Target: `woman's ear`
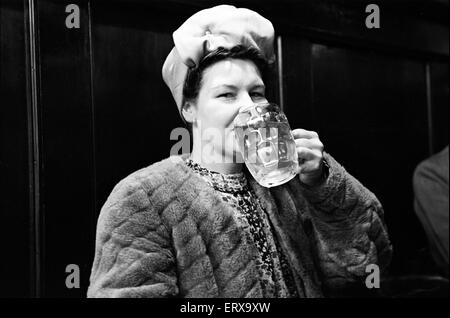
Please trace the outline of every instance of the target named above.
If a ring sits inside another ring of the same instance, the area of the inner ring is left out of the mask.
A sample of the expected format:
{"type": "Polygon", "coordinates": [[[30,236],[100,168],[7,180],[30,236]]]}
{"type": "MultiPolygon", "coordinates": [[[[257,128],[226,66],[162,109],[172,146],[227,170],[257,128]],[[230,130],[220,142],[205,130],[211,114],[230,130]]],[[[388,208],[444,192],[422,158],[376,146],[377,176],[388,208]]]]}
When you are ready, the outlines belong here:
{"type": "Polygon", "coordinates": [[[192,124],[196,119],[196,114],[194,105],[190,102],[185,102],[183,106],[182,107],[182,114],[186,122],[188,122],[192,124]]]}

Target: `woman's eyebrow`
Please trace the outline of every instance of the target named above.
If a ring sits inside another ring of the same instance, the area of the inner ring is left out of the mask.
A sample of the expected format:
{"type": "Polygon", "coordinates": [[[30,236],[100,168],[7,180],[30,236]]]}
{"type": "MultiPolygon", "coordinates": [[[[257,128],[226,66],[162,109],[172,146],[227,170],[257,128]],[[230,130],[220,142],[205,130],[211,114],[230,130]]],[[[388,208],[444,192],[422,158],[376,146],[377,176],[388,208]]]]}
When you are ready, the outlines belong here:
{"type": "MultiPolygon", "coordinates": [[[[239,88],[238,87],[234,85],[225,84],[221,84],[213,87],[210,89],[216,90],[214,89],[226,88],[235,90],[239,88]]],[[[258,89],[260,88],[264,89],[267,87],[263,84],[255,84],[250,86],[252,87],[250,88],[254,89],[258,89]]]]}
{"type": "Polygon", "coordinates": [[[237,89],[237,86],[233,85],[225,84],[222,84],[212,87],[212,89],[226,88],[231,89],[237,89]]]}
{"type": "Polygon", "coordinates": [[[264,89],[267,87],[263,84],[257,84],[251,87],[254,89],[259,89],[260,88],[264,89]]]}

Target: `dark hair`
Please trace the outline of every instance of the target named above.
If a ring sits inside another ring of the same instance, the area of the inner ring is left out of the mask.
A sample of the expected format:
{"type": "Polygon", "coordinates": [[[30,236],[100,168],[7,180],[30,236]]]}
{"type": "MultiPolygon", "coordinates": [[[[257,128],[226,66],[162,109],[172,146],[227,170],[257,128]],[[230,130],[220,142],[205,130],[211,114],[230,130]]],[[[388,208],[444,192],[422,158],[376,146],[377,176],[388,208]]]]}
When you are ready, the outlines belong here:
{"type": "MultiPolygon", "coordinates": [[[[267,61],[259,51],[259,50],[253,47],[246,47],[239,45],[229,49],[221,47],[209,53],[200,61],[198,66],[188,70],[183,88],[183,97],[182,108],[185,102],[195,100],[198,96],[201,87],[204,70],[215,63],[229,58],[234,59],[250,60],[255,63],[255,64],[264,79],[268,65],[267,61]]],[[[191,124],[187,123],[189,130],[191,130],[191,124]]]]}

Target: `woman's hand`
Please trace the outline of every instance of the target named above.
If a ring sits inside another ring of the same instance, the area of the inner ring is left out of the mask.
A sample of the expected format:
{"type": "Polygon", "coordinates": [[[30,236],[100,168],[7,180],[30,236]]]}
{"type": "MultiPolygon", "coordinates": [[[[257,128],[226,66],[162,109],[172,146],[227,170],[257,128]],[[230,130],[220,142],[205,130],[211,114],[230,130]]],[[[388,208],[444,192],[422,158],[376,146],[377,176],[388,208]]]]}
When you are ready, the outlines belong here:
{"type": "Polygon", "coordinates": [[[324,147],[317,133],[313,131],[309,131],[302,129],[294,129],[292,132],[296,145],[300,168],[300,179],[302,183],[311,186],[315,185],[322,181],[323,169],[323,151],[324,147]]]}

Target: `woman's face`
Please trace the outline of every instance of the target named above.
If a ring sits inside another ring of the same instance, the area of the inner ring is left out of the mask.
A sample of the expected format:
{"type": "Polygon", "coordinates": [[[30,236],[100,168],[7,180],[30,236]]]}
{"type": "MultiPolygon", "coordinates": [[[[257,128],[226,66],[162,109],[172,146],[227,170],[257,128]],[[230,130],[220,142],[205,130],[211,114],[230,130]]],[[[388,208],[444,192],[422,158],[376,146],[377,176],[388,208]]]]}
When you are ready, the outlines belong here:
{"type": "Polygon", "coordinates": [[[202,146],[214,147],[214,153],[221,153],[227,161],[233,158],[233,153],[234,135],[231,129],[233,121],[241,107],[256,103],[267,102],[265,95],[265,87],[260,72],[254,63],[250,60],[232,59],[226,59],[216,63],[205,69],[203,73],[201,86],[197,100],[194,106],[195,116],[198,122],[194,126],[194,143],[199,142],[199,136],[195,134],[200,132],[202,146]],[[221,138],[212,138],[209,132],[214,131],[221,133],[221,138]]]}

